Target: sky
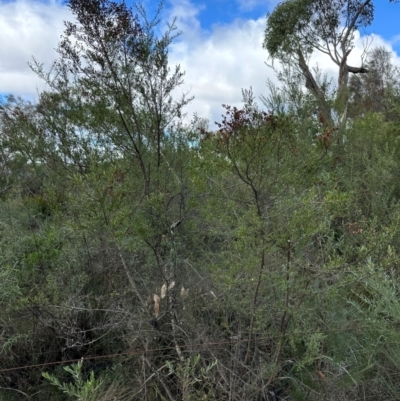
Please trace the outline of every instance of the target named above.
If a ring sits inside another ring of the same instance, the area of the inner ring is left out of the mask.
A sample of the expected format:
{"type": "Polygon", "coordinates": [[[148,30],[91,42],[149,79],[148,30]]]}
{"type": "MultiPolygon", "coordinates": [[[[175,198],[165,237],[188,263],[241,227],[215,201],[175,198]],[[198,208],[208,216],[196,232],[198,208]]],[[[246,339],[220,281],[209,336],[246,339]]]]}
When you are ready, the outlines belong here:
{"type": "MultiPolygon", "coordinates": [[[[222,104],[241,106],[242,90],[252,87],[255,96],[268,95],[267,80],[277,81],[275,72],[264,63],[268,60],[268,53],[262,48],[263,34],[266,23],[266,14],[272,11],[279,1],[274,0],[165,0],[161,26],[176,16],[176,26],[183,33],[170,48],[170,65],[180,64],[185,73],[185,82],[176,92],[178,97],[181,93],[187,93],[195,98],[186,108],[188,122],[196,112],[199,117],[208,119],[212,126],[214,121],[219,121],[223,111],[222,104]]],[[[0,0],[0,94],[13,94],[35,101],[40,91],[45,89],[45,84],[29,69],[28,62],[34,57],[44,64],[45,69],[50,67],[56,56],[55,49],[64,27],[63,21],[73,19],[63,0],[0,0]]],[[[387,0],[375,0],[375,19],[371,26],[357,34],[354,47],[350,59],[351,65],[360,65],[364,46],[367,38],[372,42],[371,47],[383,46],[393,53],[393,62],[400,66],[400,4],[391,3],[387,0]]],[[[336,70],[330,61],[324,56],[317,54],[310,59],[314,65],[318,65],[329,76],[335,77],[336,70]]],[[[157,1],[144,0],[144,5],[151,16],[156,8],[157,1]]]]}

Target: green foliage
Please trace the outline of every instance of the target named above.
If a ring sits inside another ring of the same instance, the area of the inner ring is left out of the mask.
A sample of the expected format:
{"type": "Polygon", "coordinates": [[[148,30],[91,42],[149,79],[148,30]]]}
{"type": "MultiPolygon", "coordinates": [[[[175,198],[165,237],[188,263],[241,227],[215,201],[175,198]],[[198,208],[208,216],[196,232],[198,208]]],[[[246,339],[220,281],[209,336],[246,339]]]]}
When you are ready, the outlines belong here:
{"type": "MultiPolygon", "coordinates": [[[[272,398],[307,400],[363,400],[365,388],[378,401],[396,398],[400,353],[398,348],[400,243],[400,157],[397,122],[396,74],[385,82],[384,100],[368,108],[364,99],[356,103],[354,94],[376,94],[380,84],[377,75],[350,88],[351,118],[338,130],[324,123],[319,101],[301,89],[303,75],[287,66],[280,75],[283,88],[269,85],[270,94],[262,98],[270,113],[258,107],[251,90],[243,90],[243,108],[226,105],[217,132],[208,132],[203,120],[187,126],[179,119],[186,99],[173,100],[172,91],[181,83],[182,73],[168,67],[168,47],[175,37],[173,24],[161,38],[156,35],[157,19],[149,21],[139,6],[137,16],[125,6],[109,1],[94,2],[76,1],[69,4],[78,17],[78,26],[69,25],[59,48],[60,58],[49,75],[37,62],[34,68],[49,85],[36,104],[10,97],[0,109],[0,162],[5,175],[0,178],[0,324],[0,351],[3,369],[7,369],[0,378],[0,397],[6,399],[126,401],[229,399],[233,401],[272,398]],[[60,362],[82,359],[86,362],[59,369],[60,362]]],[[[283,1],[268,18],[267,41],[276,57],[294,51],[301,45],[305,51],[317,32],[306,33],[327,21],[326,28],[336,33],[339,13],[346,2],[350,17],[358,2],[297,1],[283,1]]],[[[330,109],[334,107],[335,89],[317,70],[313,73],[330,109]]],[[[372,14],[369,8],[356,24],[367,25],[372,14]]]]}
{"type": "Polygon", "coordinates": [[[352,75],[349,82],[349,91],[350,95],[349,110],[349,116],[352,117],[360,116],[368,112],[382,113],[386,120],[398,121],[399,87],[399,70],[391,62],[391,55],[389,51],[382,47],[377,47],[370,52],[366,64],[368,70],[368,74],[352,75]]]}
{"type": "Polygon", "coordinates": [[[291,0],[282,2],[275,8],[274,12],[268,15],[268,21],[266,29],[263,47],[268,50],[270,56],[274,58],[285,53],[290,53],[296,50],[296,48],[304,43],[304,38],[302,41],[302,35],[309,25],[312,15],[312,8],[313,0],[291,0]]]}
{"type": "Polygon", "coordinates": [[[319,1],[311,0],[287,0],[280,3],[268,17],[263,47],[267,49],[272,58],[282,58],[291,53],[295,53],[300,49],[305,53],[309,53],[318,46],[318,40],[322,40],[333,44],[339,35],[337,32],[343,20],[352,32],[362,26],[364,27],[370,25],[373,19],[374,11],[372,2],[368,2],[361,4],[356,0],[319,1]],[[356,18],[355,23],[352,23],[353,18],[356,18]]]}
{"type": "Polygon", "coordinates": [[[218,363],[217,359],[204,367],[200,367],[201,363],[201,357],[199,353],[192,358],[188,358],[184,364],[179,364],[175,365],[169,361],[166,361],[166,365],[169,371],[167,375],[172,375],[177,376],[182,387],[182,398],[189,401],[204,399],[204,397],[210,396],[210,388],[207,388],[212,375],[212,371],[218,363]]]}
{"type": "Polygon", "coordinates": [[[96,379],[93,371],[91,371],[88,379],[84,381],[82,370],[83,362],[79,362],[70,366],[65,366],[64,370],[71,375],[72,382],[61,383],[59,379],[53,375],[46,372],[42,373],[42,376],[52,385],[72,399],[79,401],[94,401],[98,399],[100,390],[102,383],[102,379],[96,379]]]}

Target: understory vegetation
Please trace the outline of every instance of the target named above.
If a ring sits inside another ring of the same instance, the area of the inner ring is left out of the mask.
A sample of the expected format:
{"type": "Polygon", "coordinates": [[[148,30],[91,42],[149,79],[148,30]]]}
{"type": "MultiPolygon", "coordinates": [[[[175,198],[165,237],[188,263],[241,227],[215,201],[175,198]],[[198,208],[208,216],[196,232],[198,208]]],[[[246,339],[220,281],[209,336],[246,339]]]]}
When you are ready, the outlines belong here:
{"type": "Polygon", "coordinates": [[[10,95],[0,107],[0,400],[64,401],[205,400],[254,401],[381,400],[400,400],[400,76],[384,47],[371,50],[365,65],[368,73],[353,74],[340,94],[327,78],[317,73],[313,88],[306,92],[304,72],[281,64],[279,88],[270,83],[259,107],[250,89],[243,89],[243,108],[223,105],[221,121],[213,132],[200,117],[185,125],[183,117],[189,97],[173,98],[185,75],[178,67],[168,65],[168,47],[176,39],[174,22],[159,36],[158,16],[150,20],[139,5],[134,14],[125,4],[102,0],[70,0],[69,4],[77,23],[68,23],[58,49],[59,57],[49,72],[35,59],[30,67],[48,84],[36,104],[10,95]]]}

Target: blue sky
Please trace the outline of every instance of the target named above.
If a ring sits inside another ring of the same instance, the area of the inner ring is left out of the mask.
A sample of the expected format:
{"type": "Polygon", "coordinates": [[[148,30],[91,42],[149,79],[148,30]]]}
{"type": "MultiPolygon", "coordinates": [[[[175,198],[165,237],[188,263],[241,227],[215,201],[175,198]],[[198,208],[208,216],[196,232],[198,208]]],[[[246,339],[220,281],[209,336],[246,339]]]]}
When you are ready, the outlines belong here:
{"type": "MultiPolygon", "coordinates": [[[[242,90],[252,87],[256,97],[268,94],[267,79],[277,83],[276,73],[264,63],[268,60],[268,53],[261,47],[266,20],[266,14],[278,4],[278,0],[165,0],[164,18],[170,20],[172,16],[177,16],[177,26],[183,33],[179,40],[170,47],[170,65],[179,64],[186,73],[184,85],[176,91],[177,96],[188,92],[196,98],[187,108],[188,120],[196,112],[198,116],[206,118],[212,123],[220,118],[223,111],[221,104],[241,105],[242,90]]],[[[38,93],[46,87],[29,68],[27,63],[33,56],[49,68],[56,57],[55,49],[59,38],[64,28],[63,21],[72,19],[71,15],[63,0],[0,0],[0,94],[11,93],[31,99],[37,99],[38,93]]],[[[389,0],[375,0],[376,10],[374,23],[360,34],[373,38],[372,47],[383,46],[392,53],[392,62],[400,67],[400,3],[389,3],[389,0]]],[[[325,57],[315,53],[311,60],[312,64],[319,66],[323,72],[334,78],[337,68],[325,57]]],[[[357,35],[350,59],[351,65],[360,65],[365,42],[357,35]]],[[[158,2],[153,0],[144,0],[145,6],[149,11],[152,16],[158,2]]]]}
{"type": "Polygon", "coordinates": [[[366,31],[377,34],[381,36],[392,43],[395,50],[400,56],[400,3],[391,3],[387,0],[377,0],[375,7],[375,18],[372,25],[366,31]]]}
{"type": "MultiPolygon", "coordinates": [[[[198,19],[202,28],[206,32],[211,32],[213,26],[223,24],[230,24],[237,19],[249,20],[251,19],[256,20],[260,18],[265,18],[268,12],[272,12],[280,0],[192,0],[187,2],[192,4],[199,10],[198,15],[198,19]]],[[[375,33],[381,36],[388,41],[393,43],[395,50],[400,54],[400,3],[390,3],[389,0],[377,0],[374,5],[375,9],[375,17],[372,25],[367,28],[363,31],[367,34],[375,33]]],[[[141,0],[151,16],[158,7],[158,1],[150,0],[141,0]]],[[[177,2],[173,0],[165,0],[165,9],[173,9],[177,2]]],[[[0,0],[0,3],[12,2],[12,0],[0,0]]],[[[133,4],[133,1],[128,0],[127,4],[133,4]]],[[[39,2],[39,0],[30,0],[34,1],[39,2]]],[[[66,4],[65,0],[61,3],[66,4]]]]}
{"type": "Polygon", "coordinates": [[[257,19],[266,15],[268,11],[272,10],[273,6],[267,0],[262,2],[249,0],[248,2],[242,1],[243,2],[228,0],[206,0],[202,1],[197,0],[192,2],[199,6],[201,10],[199,17],[201,24],[204,29],[211,29],[213,24],[228,24],[237,18],[246,19],[257,19]],[[247,6],[243,5],[247,2],[247,6]]]}
{"type": "MultiPolygon", "coordinates": [[[[206,31],[211,31],[214,24],[229,24],[236,19],[255,20],[265,17],[268,12],[272,12],[274,8],[280,1],[263,0],[265,1],[255,0],[238,0],[234,1],[230,0],[194,0],[191,2],[199,8],[198,18],[202,28],[206,31]]],[[[362,31],[368,34],[374,33],[379,35],[390,42],[395,41],[394,46],[398,54],[400,54],[400,3],[390,3],[389,0],[377,0],[375,3],[375,18],[371,26],[362,31]]],[[[170,0],[166,3],[166,7],[173,7],[174,2],[170,0]]]]}

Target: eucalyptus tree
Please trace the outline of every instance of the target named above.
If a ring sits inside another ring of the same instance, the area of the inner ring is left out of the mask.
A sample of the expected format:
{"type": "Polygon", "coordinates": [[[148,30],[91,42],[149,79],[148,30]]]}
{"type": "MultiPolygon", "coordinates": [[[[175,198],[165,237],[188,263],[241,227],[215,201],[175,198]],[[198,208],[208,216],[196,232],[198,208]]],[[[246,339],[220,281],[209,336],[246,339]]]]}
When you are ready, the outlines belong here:
{"type": "MultiPolygon", "coordinates": [[[[332,108],[316,79],[309,64],[309,57],[315,52],[320,52],[327,55],[338,68],[338,76],[336,102],[336,109],[340,124],[344,123],[347,117],[348,91],[349,74],[363,74],[368,73],[368,69],[363,66],[351,66],[348,62],[349,56],[353,49],[356,30],[360,28],[369,26],[372,22],[374,17],[374,2],[369,0],[286,0],[278,5],[272,13],[268,15],[263,47],[268,50],[270,57],[278,60],[285,65],[293,64],[298,68],[305,80],[305,85],[318,101],[320,114],[327,126],[333,126],[332,108]]],[[[391,3],[397,0],[390,0],[391,3]]]]}

